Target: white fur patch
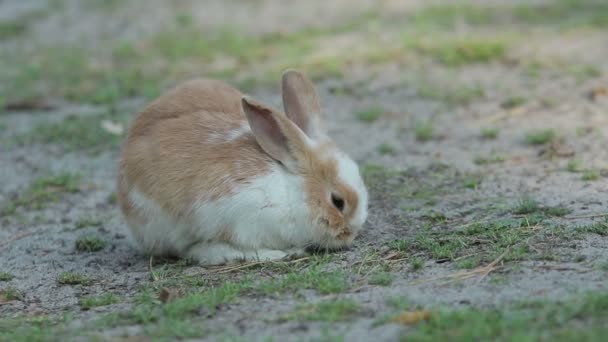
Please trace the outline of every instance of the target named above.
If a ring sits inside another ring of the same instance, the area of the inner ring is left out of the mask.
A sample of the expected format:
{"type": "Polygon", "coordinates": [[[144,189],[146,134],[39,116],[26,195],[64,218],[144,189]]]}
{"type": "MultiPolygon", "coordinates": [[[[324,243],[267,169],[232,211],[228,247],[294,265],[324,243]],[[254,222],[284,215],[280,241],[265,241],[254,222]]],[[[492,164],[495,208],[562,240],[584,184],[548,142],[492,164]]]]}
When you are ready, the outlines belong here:
{"type": "Polygon", "coordinates": [[[199,222],[206,227],[200,230],[199,239],[208,239],[219,235],[223,229],[232,233],[232,240],[235,245],[253,249],[261,247],[283,249],[313,242],[313,233],[311,223],[310,211],[307,207],[302,178],[285,172],[280,165],[275,165],[269,174],[256,179],[245,187],[236,191],[235,195],[212,202],[202,201],[196,205],[195,211],[199,222]]]}
{"type": "Polygon", "coordinates": [[[322,234],[312,223],[310,210],[307,205],[302,178],[285,172],[280,165],[275,165],[271,172],[254,180],[249,184],[235,191],[234,195],[211,202],[201,200],[193,205],[195,215],[193,222],[177,222],[153,201],[134,188],[130,193],[129,199],[140,215],[146,218],[143,224],[134,220],[129,222],[134,236],[148,252],[158,254],[174,253],[178,255],[198,258],[201,263],[215,263],[220,261],[233,259],[238,256],[255,256],[263,252],[262,257],[277,256],[287,250],[297,247],[302,247],[320,239],[322,234]],[[216,240],[224,233],[231,239],[229,248],[216,240]]]}
{"type": "Polygon", "coordinates": [[[252,131],[247,121],[243,121],[239,127],[228,131],[210,132],[208,138],[210,143],[222,143],[231,142],[252,131]]]}
{"type": "Polygon", "coordinates": [[[243,135],[249,132],[251,132],[251,129],[249,124],[247,121],[243,121],[240,127],[236,129],[228,131],[226,134],[225,139],[227,141],[232,141],[237,139],[243,135]]]}

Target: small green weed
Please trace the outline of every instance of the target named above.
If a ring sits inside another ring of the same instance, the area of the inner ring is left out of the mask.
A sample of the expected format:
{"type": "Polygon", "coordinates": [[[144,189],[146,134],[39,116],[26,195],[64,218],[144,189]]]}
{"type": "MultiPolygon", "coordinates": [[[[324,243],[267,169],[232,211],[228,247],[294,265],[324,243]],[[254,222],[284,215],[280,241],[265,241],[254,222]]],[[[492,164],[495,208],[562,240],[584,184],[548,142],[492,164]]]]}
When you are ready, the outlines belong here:
{"type": "Polygon", "coordinates": [[[14,287],[5,287],[7,288],[0,289],[0,304],[4,301],[22,300],[24,296],[23,293],[14,287]]]}
{"type": "Polygon", "coordinates": [[[107,293],[99,296],[89,296],[81,298],[79,302],[80,306],[83,310],[88,310],[95,307],[104,306],[114,304],[120,302],[117,296],[111,293],[107,293]]]}
{"type": "Polygon", "coordinates": [[[57,282],[60,284],[65,285],[87,285],[91,283],[91,281],[88,277],[83,274],[72,272],[65,272],[60,274],[57,278],[57,282]]]}
{"type": "Polygon", "coordinates": [[[495,152],[492,152],[492,153],[486,156],[476,156],[473,161],[476,165],[484,165],[501,163],[505,161],[505,157],[502,155],[495,152]]]}
{"type": "Polygon", "coordinates": [[[499,130],[498,128],[490,127],[485,127],[480,130],[480,136],[484,139],[496,139],[498,136],[499,130]]]}
{"type": "Polygon", "coordinates": [[[528,132],[525,136],[525,140],[526,144],[531,145],[542,145],[550,142],[555,139],[556,135],[555,131],[551,129],[543,129],[545,130],[540,130],[528,132]]]}
{"type": "Polygon", "coordinates": [[[438,61],[446,65],[454,67],[477,63],[485,63],[502,58],[506,54],[507,48],[506,44],[502,41],[494,39],[478,38],[456,38],[458,39],[438,40],[431,42],[423,42],[419,41],[414,43],[414,48],[426,55],[433,57],[438,61]]]}
{"type": "Polygon", "coordinates": [[[526,98],[519,96],[515,96],[507,98],[505,101],[501,102],[501,107],[505,109],[513,109],[521,106],[527,102],[526,98]]]}
{"type": "Polygon", "coordinates": [[[529,197],[523,197],[518,201],[516,205],[512,210],[513,213],[517,215],[524,215],[531,214],[537,212],[541,209],[539,203],[533,199],[529,197]]]}
{"type": "Polygon", "coordinates": [[[101,250],[106,246],[106,241],[96,236],[86,236],[78,238],[75,242],[75,250],[82,252],[96,252],[101,250]]]}
{"type": "Polygon", "coordinates": [[[583,171],[581,178],[584,181],[594,181],[599,179],[600,175],[598,171],[594,170],[585,170],[587,171],[583,171]]]}
{"type": "Polygon", "coordinates": [[[103,221],[99,219],[95,218],[83,218],[76,221],[75,225],[75,229],[80,229],[90,227],[100,227],[103,223],[103,221]]]}
{"type": "Polygon", "coordinates": [[[2,214],[7,216],[16,212],[17,207],[25,207],[31,209],[37,210],[45,208],[47,204],[60,199],[62,194],[78,192],[80,187],[80,176],[72,173],[65,172],[57,175],[41,177],[35,180],[26,191],[22,193],[15,199],[2,209],[2,214]]]}
{"type": "Polygon", "coordinates": [[[586,225],[577,227],[576,231],[580,233],[592,233],[604,236],[608,236],[608,218],[607,218],[602,221],[595,222],[591,224],[586,225]]]}
{"type": "Polygon", "coordinates": [[[424,142],[429,140],[433,138],[434,124],[430,121],[419,121],[415,123],[414,132],[415,130],[415,136],[417,141],[424,142]]]}
{"type": "Polygon", "coordinates": [[[582,171],[581,170],[581,162],[577,160],[573,159],[569,160],[566,166],[566,170],[569,172],[573,172],[573,173],[582,171]]]}
{"type": "Polygon", "coordinates": [[[362,110],[356,112],[355,115],[360,121],[367,123],[371,123],[377,120],[386,111],[381,107],[372,107],[362,110]]]}
{"type": "Polygon", "coordinates": [[[372,275],[371,276],[369,280],[369,284],[373,285],[388,286],[392,283],[393,279],[392,275],[388,272],[379,272],[372,275]]]}
{"type": "Polygon", "coordinates": [[[396,150],[394,146],[390,144],[386,143],[382,143],[384,144],[380,144],[377,148],[378,153],[379,153],[382,155],[394,155],[396,152],[396,150]]]}
{"type": "Polygon", "coordinates": [[[11,273],[5,272],[0,272],[0,281],[9,281],[13,279],[14,277],[11,273]]]}

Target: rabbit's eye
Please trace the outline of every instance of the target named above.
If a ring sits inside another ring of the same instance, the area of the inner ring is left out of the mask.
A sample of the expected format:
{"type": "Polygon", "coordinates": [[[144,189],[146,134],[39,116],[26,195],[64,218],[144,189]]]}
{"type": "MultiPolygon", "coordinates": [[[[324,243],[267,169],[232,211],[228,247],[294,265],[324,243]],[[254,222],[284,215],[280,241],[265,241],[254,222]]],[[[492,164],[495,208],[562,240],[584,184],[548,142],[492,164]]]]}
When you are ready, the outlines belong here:
{"type": "Polygon", "coordinates": [[[333,204],[341,213],[344,209],[344,205],[345,205],[344,199],[343,199],[338,195],[332,193],[331,198],[333,204]]]}

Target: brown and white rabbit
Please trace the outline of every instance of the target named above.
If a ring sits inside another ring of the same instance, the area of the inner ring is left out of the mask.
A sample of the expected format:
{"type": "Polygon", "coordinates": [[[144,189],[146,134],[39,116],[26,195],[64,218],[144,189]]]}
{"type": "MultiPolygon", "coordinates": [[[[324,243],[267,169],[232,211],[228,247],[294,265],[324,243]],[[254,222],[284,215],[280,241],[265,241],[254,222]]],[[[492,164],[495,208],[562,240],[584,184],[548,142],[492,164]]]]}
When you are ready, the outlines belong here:
{"type": "Polygon", "coordinates": [[[194,80],[177,87],[153,102],[138,115],[131,126],[122,151],[118,180],[118,195],[120,206],[134,237],[147,253],[191,258],[202,264],[210,265],[241,260],[277,260],[289,255],[303,253],[306,247],[337,248],[349,246],[366,221],[368,195],[356,163],[337,147],[324,130],[319,99],[312,82],[299,72],[289,69],[282,75],[282,96],[285,113],[262,104],[224,83],[212,80],[194,80]]]}

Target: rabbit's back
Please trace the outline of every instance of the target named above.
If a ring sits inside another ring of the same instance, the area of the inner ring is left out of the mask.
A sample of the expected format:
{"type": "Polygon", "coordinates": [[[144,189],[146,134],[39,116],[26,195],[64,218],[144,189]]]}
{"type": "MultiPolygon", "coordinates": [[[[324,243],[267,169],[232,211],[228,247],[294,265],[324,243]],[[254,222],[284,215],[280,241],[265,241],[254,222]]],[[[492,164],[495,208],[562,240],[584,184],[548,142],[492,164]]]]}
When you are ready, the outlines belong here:
{"type": "Polygon", "coordinates": [[[231,195],[240,187],[269,172],[274,161],[261,150],[252,133],[241,106],[241,92],[221,82],[212,80],[198,80],[185,83],[159,98],[140,113],[131,127],[121,157],[118,185],[121,205],[127,215],[134,210],[129,194],[134,190],[156,203],[163,210],[178,219],[188,220],[200,203],[214,200],[231,195]]]}

